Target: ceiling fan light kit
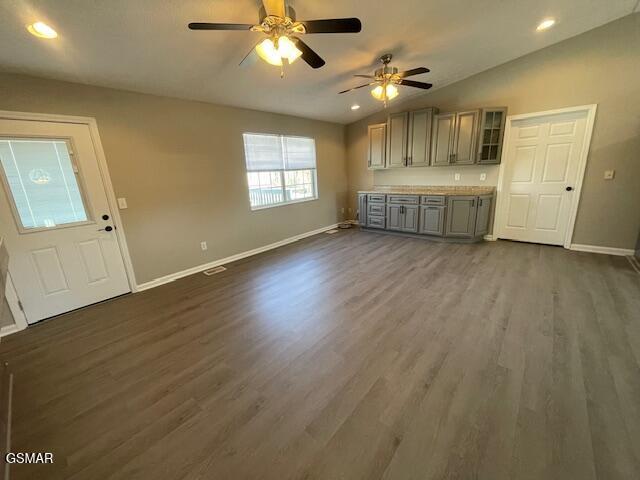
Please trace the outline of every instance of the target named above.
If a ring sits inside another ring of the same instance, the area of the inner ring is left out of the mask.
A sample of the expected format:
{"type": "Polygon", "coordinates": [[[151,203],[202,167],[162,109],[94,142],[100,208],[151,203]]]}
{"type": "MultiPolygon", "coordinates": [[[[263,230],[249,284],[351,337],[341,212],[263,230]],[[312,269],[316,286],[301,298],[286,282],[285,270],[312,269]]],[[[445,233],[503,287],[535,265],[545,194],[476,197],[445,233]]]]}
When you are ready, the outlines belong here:
{"type": "Polygon", "coordinates": [[[276,37],[275,39],[267,38],[258,44],[255,48],[258,55],[269,64],[277,66],[282,66],[284,60],[291,64],[297,60],[302,54],[302,53],[288,37],[284,36],[282,37],[276,37]]]}
{"type": "Polygon", "coordinates": [[[285,0],[263,0],[263,5],[260,9],[260,21],[258,25],[196,22],[189,23],[188,27],[193,30],[226,30],[259,32],[264,34],[268,37],[257,44],[255,50],[259,57],[270,64],[281,67],[281,77],[284,73],[282,69],[285,64],[291,64],[301,57],[310,66],[315,69],[320,68],[325,65],[325,61],[303,41],[298,36],[308,34],[345,33],[357,33],[361,31],[361,21],[357,18],[349,18],[297,21],[295,11],[292,7],[285,5],[285,0]]]}
{"type": "Polygon", "coordinates": [[[354,75],[355,77],[372,79],[372,82],[339,92],[341,94],[369,86],[376,85],[371,91],[371,95],[378,100],[383,101],[385,108],[388,103],[399,95],[398,85],[424,89],[432,88],[432,84],[428,83],[406,80],[406,77],[430,72],[426,67],[420,67],[409,70],[403,72],[399,72],[398,68],[389,66],[392,58],[392,54],[386,54],[379,58],[384,67],[375,70],[374,75],[354,75]]]}

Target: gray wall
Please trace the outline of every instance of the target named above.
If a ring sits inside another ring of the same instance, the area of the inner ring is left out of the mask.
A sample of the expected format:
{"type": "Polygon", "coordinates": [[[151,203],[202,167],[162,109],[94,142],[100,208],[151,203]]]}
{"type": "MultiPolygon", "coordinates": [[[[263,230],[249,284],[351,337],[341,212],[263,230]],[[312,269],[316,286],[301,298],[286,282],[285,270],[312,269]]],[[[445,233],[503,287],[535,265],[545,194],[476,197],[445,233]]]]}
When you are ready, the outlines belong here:
{"type": "Polygon", "coordinates": [[[15,324],[12,313],[11,313],[9,305],[5,297],[0,304],[0,328],[3,327],[10,326],[15,324]]]}
{"type": "Polygon", "coordinates": [[[341,221],[341,208],[346,206],[347,187],[345,161],[344,126],[294,117],[135,93],[11,74],[0,73],[0,110],[24,111],[96,117],[116,196],[127,198],[129,208],[121,213],[138,283],[282,240],[289,237],[341,221]],[[290,134],[315,137],[317,155],[319,200],[251,212],[249,204],[244,161],[242,133],[247,131],[290,134]],[[200,248],[200,241],[207,241],[209,249],[203,253],[200,248]]]}
{"type": "MultiPolygon", "coordinates": [[[[460,185],[480,185],[479,173],[487,173],[486,185],[497,184],[498,167],[448,167],[394,170],[370,172],[366,167],[366,147],[367,125],[384,121],[387,113],[430,106],[438,107],[442,112],[489,106],[507,106],[511,115],[594,103],[599,104],[573,243],[633,249],[636,245],[640,222],[637,212],[640,207],[640,14],[634,14],[578,36],[429,93],[413,97],[402,103],[392,103],[387,112],[383,111],[347,126],[347,153],[350,209],[355,212],[355,191],[375,185],[414,184],[455,184],[453,177],[454,171],[462,174],[460,185]],[[615,181],[605,181],[602,174],[608,169],[616,169],[615,181]]],[[[400,95],[409,93],[406,88],[400,95]]]]}

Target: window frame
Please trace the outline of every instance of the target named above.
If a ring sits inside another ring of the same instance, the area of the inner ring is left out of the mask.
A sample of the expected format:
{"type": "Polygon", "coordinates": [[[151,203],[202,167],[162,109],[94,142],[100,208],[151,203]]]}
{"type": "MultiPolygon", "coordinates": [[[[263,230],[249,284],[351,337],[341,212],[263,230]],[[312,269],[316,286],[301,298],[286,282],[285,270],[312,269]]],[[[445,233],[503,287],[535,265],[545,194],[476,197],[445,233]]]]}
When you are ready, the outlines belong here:
{"type": "Polygon", "coordinates": [[[6,172],[2,164],[0,162],[0,181],[4,186],[7,199],[15,222],[17,233],[20,235],[58,230],[96,224],[95,217],[91,203],[87,194],[84,179],[80,165],[76,160],[76,151],[72,137],[60,136],[36,135],[0,135],[0,140],[11,141],[11,140],[64,142],[67,147],[67,152],[74,170],[74,174],[87,219],[82,221],[70,222],[49,227],[43,226],[30,228],[24,226],[9,183],[6,172]]]}
{"type": "Polygon", "coordinates": [[[318,181],[317,150],[315,138],[306,136],[255,132],[243,132],[243,145],[244,159],[245,177],[250,209],[252,211],[256,211],[296,204],[319,200],[318,181]],[[284,138],[300,138],[312,140],[315,154],[315,168],[287,169],[285,168],[277,170],[248,170],[247,165],[246,146],[244,140],[244,135],[253,135],[278,137],[282,143],[284,138]],[[296,172],[298,171],[311,171],[312,175],[312,180],[313,196],[311,197],[293,200],[285,200],[281,202],[266,205],[256,206],[252,205],[251,200],[251,188],[249,184],[249,173],[271,172],[278,172],[280,176],[280,180],[283,198],[287,198],[287,191],[285,177],[285,172],[296,172]]]}

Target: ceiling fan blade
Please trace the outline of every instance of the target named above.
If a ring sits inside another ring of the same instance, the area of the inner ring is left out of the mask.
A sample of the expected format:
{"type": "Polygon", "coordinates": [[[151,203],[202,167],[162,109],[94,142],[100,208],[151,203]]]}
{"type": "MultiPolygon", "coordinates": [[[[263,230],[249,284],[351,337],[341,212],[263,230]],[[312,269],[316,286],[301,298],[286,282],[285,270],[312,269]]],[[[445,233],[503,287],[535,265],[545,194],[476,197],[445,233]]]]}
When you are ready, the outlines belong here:
{"type": "Polygon", "coordinates": [[[433,85],[429,83],[420,82],[409,80],[405,80],[403,79],[396,82],[400,85],[414,87],[424,89],[430,89],[433,85]]]}
{"type": "Polygon", "coordinates": [[[193,22],[188,24],[188,28],[192,30],[250,30],[254,25],[248,24],[240,24],[218,23],[193,22]]]}
{"type": "Polygon", "coordinates": [[[368,78],[373,79],[376,77],[372,75],[367,75],[355,74],[354,77],[363,78],[368,78]]]}
{"type": "Polygon", "coordinates": [[[353,90],[354,90],[366,87],[372,85],[376,84],[378,82],[372,82],[370,83],[369,83],[352,88],[339,92],[337,93],[341,94],[349,92],[353,90]]]}
{"type": "Polygon", "coordinates": [[[416,68],[402,72],[399,72],[397,75],[401,78],[405,78],[407,77],[430,72],[429,68],[423,67],[418,67],[420,68],[416,68]]]}
{"type": "Polygon", "coordinates": [[[266,11],[267,15],[280,17],[285,18],[285,0],[262,0],[262,2],[266,11]]]}
{"type": "Polygon", "coordinates": [[[301,21],[305,28],[307,34],[324,33],[356,33],[360,32],[362,28],[361,21],[357,18],[344,18],[340,19],[329,19],[315,20],[301,21]]]}
{"type": "Polygon", "coordinates": [[[291,37],[292,41],[294,42],[296,46],[302,53],[301,58],[314,69],[324,66],[326,62],[314,51],[300,39],[296,37],[291,37]]]}

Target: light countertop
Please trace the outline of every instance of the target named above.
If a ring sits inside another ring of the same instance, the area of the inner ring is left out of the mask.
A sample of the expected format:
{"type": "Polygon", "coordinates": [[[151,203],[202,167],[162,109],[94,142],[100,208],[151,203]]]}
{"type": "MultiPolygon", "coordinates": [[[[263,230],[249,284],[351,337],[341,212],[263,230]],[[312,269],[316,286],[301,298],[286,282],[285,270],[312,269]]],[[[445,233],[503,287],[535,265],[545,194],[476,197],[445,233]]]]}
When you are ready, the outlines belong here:
{"type": "Polygon", "coordinates": [[[367,190],[359,190],[358,193],[398,194],[419,195],[490,195],[495,193],[495,187],[491,186],[411,186],[407,185],[391,186],[385,186],[379,185],[367,190]]]}

